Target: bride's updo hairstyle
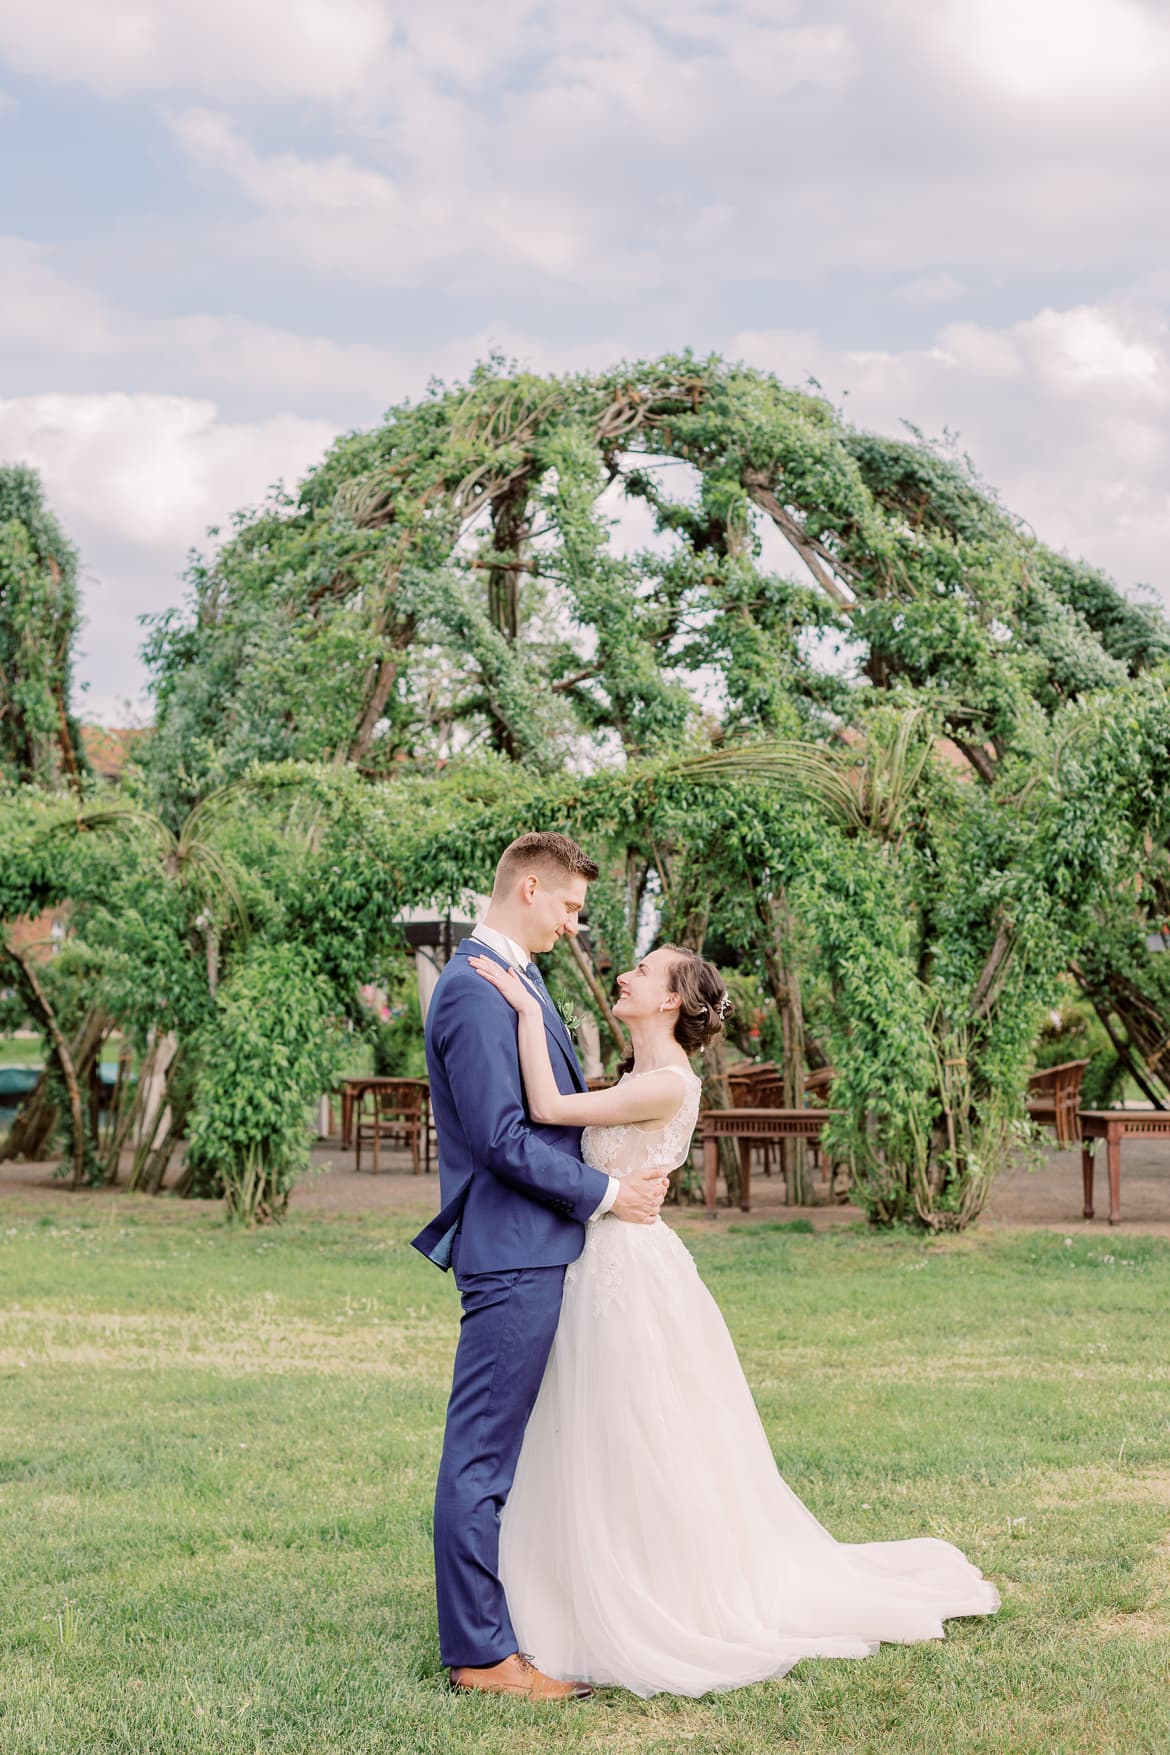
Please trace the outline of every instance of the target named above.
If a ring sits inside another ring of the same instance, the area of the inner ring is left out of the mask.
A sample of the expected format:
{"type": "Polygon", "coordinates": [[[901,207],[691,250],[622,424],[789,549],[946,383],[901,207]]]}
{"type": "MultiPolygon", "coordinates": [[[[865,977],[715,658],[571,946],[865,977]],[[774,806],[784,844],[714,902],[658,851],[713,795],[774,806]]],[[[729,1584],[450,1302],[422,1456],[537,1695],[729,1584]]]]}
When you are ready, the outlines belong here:
{"type": "Polygon", "coordinates": [[[732,1008],[722,977],[712,964],[690,950],[673,945],[662,947],[674,953],[676,959],[668,975],[668,991],[679,994],[680,1002],[675,1025],[675,1038],[691,1057],[723,1030],[725,1020],[732,1008]]]}

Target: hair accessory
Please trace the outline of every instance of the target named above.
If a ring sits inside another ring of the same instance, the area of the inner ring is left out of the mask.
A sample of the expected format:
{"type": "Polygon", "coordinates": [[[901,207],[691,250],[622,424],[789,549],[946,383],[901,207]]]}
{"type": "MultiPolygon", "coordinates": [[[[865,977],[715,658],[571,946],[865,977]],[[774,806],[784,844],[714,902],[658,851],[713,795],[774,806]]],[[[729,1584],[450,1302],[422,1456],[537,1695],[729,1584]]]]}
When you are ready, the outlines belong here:
{"type": "Polygon", "coordinates": [[[721,998],[717,1009],[719,1021],[723,1022],[732,1009],[732,1004],[729,995],[725,992],[721,998]]]}

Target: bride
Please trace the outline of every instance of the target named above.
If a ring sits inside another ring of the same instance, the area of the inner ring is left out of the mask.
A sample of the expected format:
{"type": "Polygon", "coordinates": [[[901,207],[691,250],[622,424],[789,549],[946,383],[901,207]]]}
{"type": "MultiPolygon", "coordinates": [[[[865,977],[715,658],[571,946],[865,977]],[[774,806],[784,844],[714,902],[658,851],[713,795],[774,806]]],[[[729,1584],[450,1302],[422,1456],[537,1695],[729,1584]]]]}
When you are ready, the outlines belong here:
{"type": "MultiPolygon", "coordinates": [[[[559,1326],[501,1520],[500,1573],[517,1636],[543,1672],[651,1694],[664,1691],[693,1696],[783,1674],[802,1658],[870,1656],[882,1640],[908,1643],[941,1638],[945,1618],[995,1612],[997,1591],[952,1544],[932,1538],[861,1544],[836,1543],[781,1478],[724,1321],[685,1247],[665,1222],[639,1226],[602,1217],[589,1224],[584,1252],[566,1271],[559,1326]]],[[[617,1178],[639,1168],[675,1169],[687,1160],[702,1086],[687,1060],[718,1032],[729,1003],[717,970],[692,952],[662,945],[619,978],[615,1013],[628,1027],[635,1053],[615,1088],[570,1096],[558,1091],[549,1062],[541,1002],[516,974],[488,957],[471,961],[517,1010],[520,1064],[533,1120],[584,1127],[582,1150],[587,1162],[617,1178]]]]}

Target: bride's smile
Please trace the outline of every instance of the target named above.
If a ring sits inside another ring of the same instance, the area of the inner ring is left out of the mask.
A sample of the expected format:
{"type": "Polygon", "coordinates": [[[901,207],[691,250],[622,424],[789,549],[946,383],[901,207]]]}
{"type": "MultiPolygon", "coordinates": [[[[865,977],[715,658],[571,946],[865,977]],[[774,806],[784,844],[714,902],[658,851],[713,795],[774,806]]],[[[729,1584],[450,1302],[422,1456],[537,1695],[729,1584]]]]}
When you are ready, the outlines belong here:
{"type": "Polygon", "coordinates": [[[680,995],[670,990],[669,979],[674,960],[672,953],[664,946],[638,961],[634,969],[618,975],[615,981],[620,995],[613,1008],[614,1015],[628,1022],[669,1012],[678,1008],[680,995]]]}

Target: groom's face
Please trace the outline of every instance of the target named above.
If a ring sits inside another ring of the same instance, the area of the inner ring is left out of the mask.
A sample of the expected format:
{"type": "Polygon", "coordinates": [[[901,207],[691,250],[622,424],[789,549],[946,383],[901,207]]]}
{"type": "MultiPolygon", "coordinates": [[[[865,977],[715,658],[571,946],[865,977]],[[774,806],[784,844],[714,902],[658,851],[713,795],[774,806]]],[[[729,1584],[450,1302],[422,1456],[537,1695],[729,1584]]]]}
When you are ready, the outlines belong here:
{"type": "Polygon", "coordinates": [[[532,953],[547,952],[563,936],[575,936],[579,929],[579,916],[587,895],[587,882],[583,877],[552,868],[524,882],[529,905],[528,928],[528,948],[532,953]]]}

